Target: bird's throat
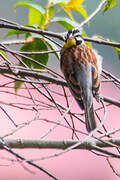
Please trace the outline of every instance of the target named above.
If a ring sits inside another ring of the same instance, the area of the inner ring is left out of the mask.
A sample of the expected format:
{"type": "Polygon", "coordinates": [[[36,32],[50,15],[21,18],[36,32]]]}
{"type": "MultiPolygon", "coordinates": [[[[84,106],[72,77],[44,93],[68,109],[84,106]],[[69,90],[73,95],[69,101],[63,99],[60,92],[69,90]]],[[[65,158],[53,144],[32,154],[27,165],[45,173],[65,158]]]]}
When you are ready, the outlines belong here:
{"type": "Polygon", "coordinates": [[[76,46],[76,40],[74,39],[68,39],[66,43],[65,41],[63,48],[69,48],[73,46],[76,46]]]}

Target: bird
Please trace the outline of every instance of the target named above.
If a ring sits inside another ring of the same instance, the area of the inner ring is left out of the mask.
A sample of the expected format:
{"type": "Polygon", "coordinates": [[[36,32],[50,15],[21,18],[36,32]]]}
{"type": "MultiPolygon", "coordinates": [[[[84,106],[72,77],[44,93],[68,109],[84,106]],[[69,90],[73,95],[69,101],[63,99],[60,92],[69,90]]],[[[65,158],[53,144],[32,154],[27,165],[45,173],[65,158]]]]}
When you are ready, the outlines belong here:
{"type": "Polygon", "coordinates": [[[67,32],[67,34],[64,39],[64,44],[60,52],[60,66],[70,91],[73,96],[77,102],[80,108],[85,111],[85,116],[86,128],[88,132],[92,131],[97,127],[95,113],[93,105],[93,96],[99,103],[100,97],[100,88],[101,90],[100,76],[102,68],[102,57],[90,47],[86,45],[84,40],[80,33],[79,29],[72,29],[67,32]]]}

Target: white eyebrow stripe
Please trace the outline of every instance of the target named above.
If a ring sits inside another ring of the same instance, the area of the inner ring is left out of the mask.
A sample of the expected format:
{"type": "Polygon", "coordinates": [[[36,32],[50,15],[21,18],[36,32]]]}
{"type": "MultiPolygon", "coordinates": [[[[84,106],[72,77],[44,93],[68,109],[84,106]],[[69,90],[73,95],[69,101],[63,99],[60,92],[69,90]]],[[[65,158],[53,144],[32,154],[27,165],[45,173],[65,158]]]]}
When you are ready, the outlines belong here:
{"type": "Polygon", "coordinates": [[[73,37],[75,37],[77,41],[82,41],[83,43],[83,39],[81,35],[79,30],[77,29],[73,29],[69,31],[68,32],[65,38],[65,41],[70,38],[73,37]]]}
{"type": "Polygon", "coordinates": [[[81,32],[77,29],[73,30],[72,33],[73,35],[77,33],[79,33],[81,32]]]}
{"type": "Polygon", "coordinates": [[[78,34],[73,35],[76,37],[80,37],[82,36],[78,33],[78,34]]]}

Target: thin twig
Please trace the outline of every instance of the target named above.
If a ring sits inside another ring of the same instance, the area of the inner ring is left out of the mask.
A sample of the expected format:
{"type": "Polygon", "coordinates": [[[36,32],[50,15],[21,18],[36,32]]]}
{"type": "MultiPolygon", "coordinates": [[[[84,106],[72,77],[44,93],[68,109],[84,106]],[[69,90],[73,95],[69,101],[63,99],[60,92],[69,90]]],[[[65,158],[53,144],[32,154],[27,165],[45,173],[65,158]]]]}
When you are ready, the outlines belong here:
{"type": "Polygon", "coordinates": [[[0,26],[0,28],[13,29],[21,31],[31,32],[36,33],[42,35],[44,35],[53,37],[57,38],[61,40],[64,40],[63,37],[62,33],[57,33],[49,31],[41,30],[42,29],[37,29],[29,27],[25,27],[25,26],[19,24],[19,25],[12,24],[6,23],[2,23],[1,21],[0,26]]]}
{"type": "Polygon", "coordinates": [[[117,172],[110,161],[109,157],[108,159],[107,157],[106,159],[110,167],[115,174],[119,177],[120,177],[120,173],[117,172]]]}
{"type": "MultiPolygon", "coordinates": [[[[17,23],[17,26],[14,22],[13,24],[9,23],[10,22],[7,20],[5,21],[8,21],[8,23],[0,23],[0,28],[14,29],[17,30],[23,31],[36,33],[41,35],[46,36],[53,37],[58,39],[64,41],[64,36],[65,36],[67,32],[59,33],[57,33],[49,31],[45,31],[40,29],[36,29],[29,27],[24,27],[24,26],[19,24],[19,26],[17,23]]],[[[82,38],[86,41],[88,41],[100,44],[111,46],[120,48],[120,43],[112,42],[99,39],[89,38],[84,37],[82,38]]],[[[102,7],[105,2],[105,0],[103,0],[99,6],[98,5],[98,10],[97,10],[99,13],[99,8],[101,8],[101,4],[102,5],[102,7]]],[[[84,21],[83,24],[86,23],[88,23],[84,21]]],[[[87,20],[86,21],[90,20],[89,19],[87,20]]],[[[82,23],[80,26],[82,25],[83,27],[82,23]]],[[[90,18],[91,20],[91,17],[89,17],[90,18]]]]}
{"type": "Polygon", "coordinates": [[[40,166],[34,163],[29,160],[25,159],[24,157],[10,149],[3,139],[1,137],[1,140],[3,148],[4,149],[8,152],[15,156],[16,157],[22,160],[23,161],[24,161],[29,164],[33,166],[34,167],[35,167],[40,170],[42,171],[50,177],[51,177],[56,180],[57,180],[59,179],[52,174],[40,166]]]}
{"type": "Polygon", "coordinates": [[[17,127],[16,123],[14,121],[6,111],[1,105],[0,108],[10,120],[13,124],[16,128],[17,127]]]}
{"type": "Polygon", "coordinates": [[[96,14],[100,11],[103,6],[107,1],[108,0],[102,0],[98,6],[95,11],[92,12],[92,14],[79,25],[78,28],[80,28],[86,24],[92,19],[93,19],[94,16],[96,16],[96,14]]]}
{"type": "MultiPolygon", "coordinates": [[[[40,70],[27,69],[21,69],[21,67],[15,66],[10,66],[10,68],[9,68],[5,66],[0,66],[0,73],[3,74],[11,74],[15,75],[16,74],[17,76],[24,77],[24,76],[31,77],[38,79],[41,79],[55,84],[65,86],[67,87],[67,83],[64,81],[58,79],[38,73],[42,71],[40,70]]],[[[112,104],[116,106],[120,107],[120,101],[114,100],[116,99],[106,97],[101,95],[104,101],[112,104]]],[[[33,81],[33,83],[38,83],[39,85],[39,82],[37,81],[34,82],[32,79],[32,81],[30,80],[25,80],[22,78],[23,79],[13,77],[14,79],[26,82],[30,82],[30,81],[32,82],[33,81]]],[[[120,83],[118,78],[117,78],[109,73],[106,74],[115,80],[113,81],[115,81],[120,83]]],[[[45,83],[44,81],[43,83],[45,83]]]]}

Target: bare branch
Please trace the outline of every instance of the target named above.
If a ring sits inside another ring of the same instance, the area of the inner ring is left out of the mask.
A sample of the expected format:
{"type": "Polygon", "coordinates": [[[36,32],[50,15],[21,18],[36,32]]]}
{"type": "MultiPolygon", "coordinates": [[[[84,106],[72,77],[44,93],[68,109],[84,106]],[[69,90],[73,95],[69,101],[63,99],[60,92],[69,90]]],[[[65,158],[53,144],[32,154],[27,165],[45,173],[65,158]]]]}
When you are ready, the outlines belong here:
{"type": "Polygon", "coordinates": [[[120,84],[120,79],[119,79],[112,74],[107,71],[104,69],[102,69],[102,71],[105,75],[111,79],[112,79],[119,84],[120,84]]]}
{"type": "MultiPolygon", "coordinates": [[[[66,82],[59,79],[55,78],[45,75],[41,74],[41,70],[37,70],[36,68],[36,70],[24,68],[17,66],[10,66],[10,68],[9,68],[6,66],[0,66],[0,73],[3,74],[10,74],[22,77],[32,77],[37,79],[41,79],[55,84],[65,86],[67,87],[67,83],[66,82]]],[[[105,102],[106,102],[110,103],[119,107],[120,107],[120,101],[118,101],[114,99],[103,96],[102,97],[105,102]]],[[[107,72],[104,69],[104,73],[105,73],[115,81],[118,83],[120,83],[120,80],[111,74],[107,72]]],[[[17,79],[13,77],[14,79],[30,83],[31,82],[32,82],[31,80],[27,80],[22,78],[17,79]]],[[[33,81],[33,83],[38,83],[38,84],[41,82],[35,81],[37,82],[33,81]]]]}
{"type": "MultiPolygon", "coordinates": [[[[0,23],[0,28],[13,29],[27,32],[31,32],[36,33],[43,36],[47,36],[56,38],[60,40],[64,41],[64,36],[65,36],[67,32],[59,33],[57,33],[49,31],[45,31],[40,29],[36,29],[29,27],[25,27],[22,25],[13,23],[13,24],[8,22],[10,21],[8,20],[7,19],[5,23],[3,22],[0,23]]],[[[120,43],[112,42],[99,39],[97,39],[84,37],[82,38],[86,41],[89,41],[94,43],[106,45],[120,48],[120,43]]],[[[99,8],[101,8],[105,2],[107,0],[103,0],[99,6],[97,7],[99,7],[98,10],[97,10],[98,12],[99,8]]],[[[83,26],[82,23],[81,24],[83,27],[84,23],[87,23],[84,21],[83,23],[83,26]]],[[[93,12],[93,15],[90,17],[89,18],[91,19],[94,14],[93,12]]],[[[89,19],[87,20],[85,21],[88,21],[89,19]]]]}
{"type": "MultiPolygon", "coordinates": [[[[64,37],[67,32],[59,33],[28,27],[19,24],[5,19],[0,18],[0,28],[11,29],[27,32],[32,32],[38,34],[40,38],[43,37],[50,40],[55,43],[58,47],[57,51],[52,50],[40,52],[21,52],[13,50],[8,47],[10,45],[27,43],[32,41],[32,38],[27,40],[4,41],[0,43],[0,49],[5,52],[15,57],[24,67],[19,66],[15,66],[12,60],[11,61],[1,53],[0,56],[2,60],[0,67],[0,74],[8,78],[25,82],[22,89],[24,89],[27,95],[21,95],[15,94],[13,90],[14,86],[14,81],[10,79],[10,82],[1,84],[0,88],[2,88],[0,92],[9,94],[14,95],[20,98],[24,98],[28,100],[27,102],[22,102],[18,100],[18,103],[1,100],[0,103],[9,106],[13,108],[18,108],[22,110],[33,110],[34,116],[31,120],[26,120],[20,124],[15,125],[14,129],[7,131],[0,139],[0,149],[3,149],[16,157],[18,162],[22,163],[25,162],[35,167],[44,172],[54,179],[58,180],[56,177],[46,170],[37,164],[33,163],[35,160],[39,160],[48,159],[57,156],[61,155],[74,149],[85,149],[95,153],[95,154],[104,156],[110,158],[108,157],[120,158],[120,138],[112,138],[112,135],[116,133],[120,130],[119,128],[108,131],[103,122],[106,120],[106,107],[110,104],[105,104],[104,101],[120,108],[120,101],[110,98],[102,96],[101,101],[102,106],[95,111],[102,110],[103,116],[102,118],[99,118],[99,114],[96,113],[98,118],[100,122],[95,130],[94,130],[88,134],[86,132],[82,132],[82,130],[78,130],[74,124],[75,118],[83,123],[85,121],[81,118],[84,113],[79,113],[75,110],[76,112],[74,114],[74,107],[72,110],[72,101],[68,98],[72,98],[67,94],[67,84],[61,74],[56,72],[32,58],[24,55],[43,54],[54,53],[60,51],[61,45],[55,42],[54,38],[57,38],[59,40],[64,41],[64,37]],[[53,124],[46,129],[46,130],[39,135],[40,139],[7,139],[7,137],[13,135],[21,129],[30,125],[34,121],[41,121],[53,124]],[[29,149],[27,148],[42,149],[61,149],[61,151],[47,156],[29,160],[18,154],[11,149],[29,149]],[[72,139],[74,135],[77,140],[43,140],[49,133],[53,132],[57,126],[68,129],[73,132],[72,139]],[[43,109],[48,110],[54,110],[61,115],[56,119],[48,120],[49,117],[43,116],[39,116],[41,111],[43,111],[43,109]],[[29,68],[27,64],[23,60],[23,58],[27,58],[28,60],[33,62],[43,67],[45,70],[39,69],[35,69],[29,68]],[[57,92],[57,90],[53,88],[54,84],[59,86],[64,91],[57,92]],[[61,97],[65,100],[63,102],[59,101],[59,97],[61,97]],[[71,117],[71,121],[68,121],[67,117],[71,117]],[[116,148],[117,153],[114,152],[113,148],[116,148]],[[79,140],[81,137],[78,135],[82,135],[83,139],[79,140]],[[33,92],[37,93],[39,94],[33,94],[33,92]],[[111,150],[105,149],[106,147],[111,150]],[[101,131],[101,129],[104,125],[104,127],[101,131]]],[[[110,82],[116,87],[120,90],[120,80],[116,77],[110,73],[103,69],[102,74],[103,82],[110,82]]],[[[120,47],[120,43],[116,42],[112,42],[105,40],[86,37],[83,37],[84,40],[99,44],[105,45],[113,47],[120,47]]],[[[92,14],[84,21],[78,26],[81,27],[85,25],[89,21],[99,12],[107,1],[108,0],[101,0],[98,6],[92,14]]],[[[7,116],[9,120],[13,121],[9,115],[6,110],[0,107],[3,113],[7,116]]],[[[110,163],[109,159],[107,159],[110,166],[114,172],[118,175],[114,168],[110,163]]]]}
{"type": "Polygon", "coordinates": [[[79,25],[79,29],[80,28],[86,24],[95,16],[96,16],[96,14],[100,11],[103,6],[107,1],[108,0],[102,0],[98,6],[95,11],[93,11],[91,15],[84,21],[79,25]]]}
{"type": "MultiPolygon", "coordinates": [[[[49,149],[49,148],[54,149],[65,149],[70,147],[76,145],[73,149],[86,149],[91,150],[89,149],[94,149],[93,145],[95,145],[101,148],[109,147],[107,148],[113,147],[113,146],[109,144],[109,142],[118,146],[120,146],[120,138],[113,138],[105,139],[105,142],[108,142],[108,144],[101,141],[102,140],[95,139],[91,138],[93,139],[88,139],[83,142],[79,140],[50,140],[32,139],[6,139],[4,140],[7,145],[11,148],[21,149],[28,148],[49,149]],[[78,143],[79,145],[77,145],[78,143]]],[[[0,149],[3,149],[2,143],[0,141],[0,149]]]]}
{"type": "Polygon", "coordinates": [[[104,101],[114,105],[118,107],[120,107],[120,101],[118,101],[114,99],[103,96],[102,97],[104,101]]]}
{"type": "Polygon", "coordinates": [[[56,177],[48,171],[46,170],[42,167],[36,164],[29,160],[28,160],[19,154],[15,152],[11,149],[7,146],[9,145],[6,145],[6,142],[1,139],[1,141],[3,149],[10,153],[21,160],[26,162],[27,163],[33,166],[34,167],[35,167],[40,170],[42,171],[49,176],[56,180],[58,180],[58,178],[56,177]]]}
{"type": "Polygon", "coordinates": [[[30,28],[32,27],[26,27],[22,25],[18,24],[20,25],[17,24],[16,26],[15,24],[3,23],[1,21],[0,26],[0,28],[13,29],[27,32],[31,32],[36,33],[42,35],[44,35],[57,38],[61,40],[64,40],[63,37],[62,33],[57,33],[49,31],[45,31],[40,29],[30,28]]]}

